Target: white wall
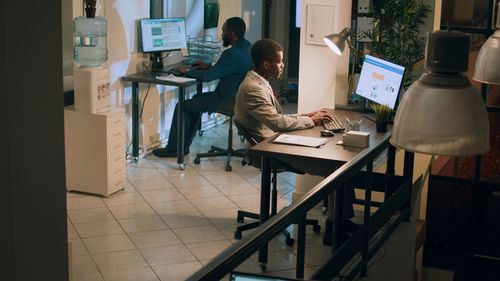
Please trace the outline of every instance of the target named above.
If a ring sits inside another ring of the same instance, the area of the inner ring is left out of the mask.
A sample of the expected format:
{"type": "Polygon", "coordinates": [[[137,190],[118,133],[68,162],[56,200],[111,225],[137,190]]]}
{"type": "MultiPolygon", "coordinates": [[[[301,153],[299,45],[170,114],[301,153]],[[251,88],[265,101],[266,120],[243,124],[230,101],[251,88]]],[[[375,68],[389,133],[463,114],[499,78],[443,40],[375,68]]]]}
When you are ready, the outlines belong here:
{"type": "MultiPolygon", "coordinates": [[[[138,44],[139,20],[149,17],[149,0],[98,0],[96,15],[107,18],[108,28],[107,34],[108,52],[108,65],[110,69],[111,79],[112,105],[126,109],[128,130],[127,144],[131,138],[131,83],[121,83],[120,76],[144,70],[143,64],[149,64],[149,57],[138,52],[138,44]]],[[[151,85],[144,107],[140,128],[140,143],[142,148],[149,148],[153,145],[159,145],[153,140],[166,138],[170,127],[173,111],[177,102],[177,88],[151,85]]],[[[219,28],[215,32],[220,39],[220,28],[225,19],[234,16],[241,16],[247,24],[247,38],[253,42],[261,37],[261,29],[262,5],[261,1],[243,0],[220,0],[219,28]]],[[[204,34],[203,27],[203,0],[164,0],[166,17],[185,17],[188,36],[195,37],[204,34]]],[[[63,43],[65,47],[63,53],[63,69],[68,82],[68,87],[72,87],[71,78],[73,65],[72,58],[72,43],[71,22],[74,17],[83,15],[83,9],[82,0],[72,0],[72,5],[63,5],[63,43]]],[[[179,62],[183,58],[180,52],[173,52],[163,62],[167,64],[179,62]]],[[[140,83],[140,97],[142,101],[148,90],[148,86],[140,83]]],[[[204,84],[205,90],[213,90],[216,83],[204,84]]],[[[195,93],[195,88],[187,90],[191,94],[195,93]]]]}
{"type": "MultiPolygon", "coordinates": [[[[298,112],[307,112],[324,108],[334,108],[336,101],[345,100],[347,89],[348,65],[349,53],[347,49],[341,57],[337,56],[324,45],[311,44],[306,42],[307,34],[307,27],[312,28],[311,21],[315,27],[333,33],[338,33],[345,27],[350,26],[351,12],[351,1],[331,0],[302,0],[302,6],[300,47],[299,70],[298,112]],[[325,17],[319,18],[309,18],[309,24],[307,16],[311,5],[320,5],[334,8],[334,13],[325,17]],[[330,22],[333,24],[325,27],[326,22],[330,22]]],[[[322,34],[321,31],[315,34],[316,38],[330,34],[322,34]]]]}

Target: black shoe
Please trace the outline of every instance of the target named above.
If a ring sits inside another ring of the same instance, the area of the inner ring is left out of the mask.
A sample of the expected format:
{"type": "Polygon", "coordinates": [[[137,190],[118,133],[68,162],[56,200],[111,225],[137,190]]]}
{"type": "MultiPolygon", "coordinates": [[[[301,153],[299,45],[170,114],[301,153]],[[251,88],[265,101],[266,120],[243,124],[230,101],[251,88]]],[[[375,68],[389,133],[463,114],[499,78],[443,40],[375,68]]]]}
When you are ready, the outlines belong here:
{"type": "MultiPolygon", "coordinates": [[[[169,148],[155,148],[157,149],[153,149],[152,153],[156,156],[158,157],[165,158],[172,158],[177,157],[177,151],[172,151],[167,149],[169,148]]],[[[184,155],[188,155],[189,153],[189,148],[188,148],[184,150],[184,155]]]]}

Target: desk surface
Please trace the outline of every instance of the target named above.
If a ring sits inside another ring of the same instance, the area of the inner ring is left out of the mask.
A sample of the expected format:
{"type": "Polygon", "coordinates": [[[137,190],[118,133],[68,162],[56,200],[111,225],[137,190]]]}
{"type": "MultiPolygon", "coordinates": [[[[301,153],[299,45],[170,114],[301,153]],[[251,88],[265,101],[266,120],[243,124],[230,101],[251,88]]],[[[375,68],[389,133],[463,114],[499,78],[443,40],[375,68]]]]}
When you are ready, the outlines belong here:
{"type": "MultiPolygon", "coordinates": [[[[350,146],[339,145],[336,143],[342,139],[343,133],[335,133],[335,137],[328,137],[328,143],[320,148],[315,148],[292,145],[273,143],[275,136],[265,140],[258,144],[249,148],[251,152],[273,158],[307,160],[312,160],[316,165],[320,164],[324,161],[328,163],[342,164],[348,161],[364,149],[350,146]]],[[[339,110],[328,110],[337,116],[341,121],[345,120],[346,115],[351,120],[358,120],[363,119],[360,125],[360,131],[370,132],[370,146],[373,146],[378,140],[382,138],[384,134],[376,132],[376,124],[372,121],[365,118],[363,114],[358,112],[339,110]]],[[[294,135],[317,137],[321,137],[319,132],[323,129],[320,125],[309,129],[284,132],[283,133],[294,135]]]]}
{"type": "Polygon", "coordinates": [[[162,76],[169,75],[166,73],[155,72],[145,71],[147,72],[142,72],[123,76],[121,77],[122,81],[126,81],[152,84],[165,85],[181,87],[187,87],[192,86],[197,84],[198,82],[194,79],[190,81],[182,82],[177,82],[165,80],[157,79],[156,76],[162,76]]]}

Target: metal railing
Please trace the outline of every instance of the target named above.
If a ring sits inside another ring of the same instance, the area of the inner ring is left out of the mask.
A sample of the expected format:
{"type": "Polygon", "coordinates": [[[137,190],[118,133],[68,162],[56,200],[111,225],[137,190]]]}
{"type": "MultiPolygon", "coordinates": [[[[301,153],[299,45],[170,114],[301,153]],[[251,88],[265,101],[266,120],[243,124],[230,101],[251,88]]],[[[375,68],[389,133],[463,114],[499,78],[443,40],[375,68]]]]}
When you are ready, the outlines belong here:
{"type": "MultiPolygon", "coordinates": [[[[285,229],[292,223],[298,222],[297,241],[297,261],[296,272],[297,278],[303,278],[305,249],[305,219],[307,212],[322,202],[325,197],[334,192],[342,192],[345,184],[359,184],[360,174],[364,179],[365,196],[364,200],[364,223],[350,238],[339,245],[332,246],[332,257],[312,275],[311,280],[331,280],[342,272],[343,280],[353,280],[358,274],[366,275],[368,261],[383,244],[396,228],[400,222],[409,218],[409,213],[411,190],[410,190],[413,166],[413,153],[405,152],[405,165],[403,177],[394,176],[395,148],[388,143],[392,132],[387,132],[384,137],[373,146],[363,151],[342,166],[311,189],[299,199],[283,209],[241,240],[228,248],[214,258],[202,268],[190,276],[187,280],[220,280],[285,229]],[[372,215],[369,209],[372,205],[371,195],[372,187],[376,184],[384,184],[385,200],[372,215]],[[378,174],[373,172],[373,163],[383,151],[387,151],[387,168],[385,174],[378,174]],[[346,272],[344,267],[348,264],[350,269],[346,272]]],[[[339,237],[338,229],[333,228],[334,237],[339,237]]],[[[335,198],[342,198],[341,194],[336,194],[335,198]]]]}

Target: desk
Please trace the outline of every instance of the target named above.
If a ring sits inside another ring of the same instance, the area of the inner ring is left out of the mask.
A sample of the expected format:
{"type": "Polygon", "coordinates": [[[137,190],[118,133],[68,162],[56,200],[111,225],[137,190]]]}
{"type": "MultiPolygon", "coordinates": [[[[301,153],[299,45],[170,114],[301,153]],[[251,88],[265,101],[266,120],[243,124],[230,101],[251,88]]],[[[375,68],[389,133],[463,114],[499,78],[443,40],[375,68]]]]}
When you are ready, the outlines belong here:
{"type": "MultiPolygon", "coordinates": [[[[261,195],[260,200],[260,223],[262,224],[269,219],[270,196],[271,184],[271,159],[299,162],[303,165],[311,167],[328,167],[324,171],[331,173],[365,149],[363,148],[352,147],[335,144],[342,139],[342,133],[336,133],[334,137],[330,137],[328,143],[320,148],[315,148],[273,143],[275,136],[271,137],[256,145],[249,148],[249,153],[262,159],[261,195]]],[[[341,121],[345,120],[346,115],[350,120],[364,120],[360,125],[360,131],[370,132],[370,146],[372,146],[385,135],[376,131],[376,124],[369,120],[364,119],[363,114],[358,112],[338,110],[329,110],[331,113],[336,115],[341,121]]],[[[340,223],[342,212],[342,201],[343,195],[340,193],[335,193],[335,199],[334,228],[341,229],[340,223]]],[[[321,125],[310,129],[285,132],[288,134],[316,137],[320,137],[321,125]]],[[[267,243],[259,252],[259,262],[263,264],[267,263],[267,243]]],[[[333,241],[334,248],[340,243],[333,241]]]]}
{"type": "Polygon", "coordinates": [[[177,125],[177,163],[180,169],[184,170],[185,166],[184,159],[184,127],[183,116],[185,96],[185,89],[190,86],[197,85],[197,93],[202,93],[202,83],[195,81],[196,80],[181,83],[157,79],[156,76],[161,75],[166,75],[166,73],[162,73],[142,72],[121,77],[121,81],[127,81],[132,82],[132,156],[134,161],[137,162],[139,158],[139,93],[138,91],[139,83],[152,84],[171,86],[175,86],[179,88],[178,104],[179,102],[177,125]]]}

